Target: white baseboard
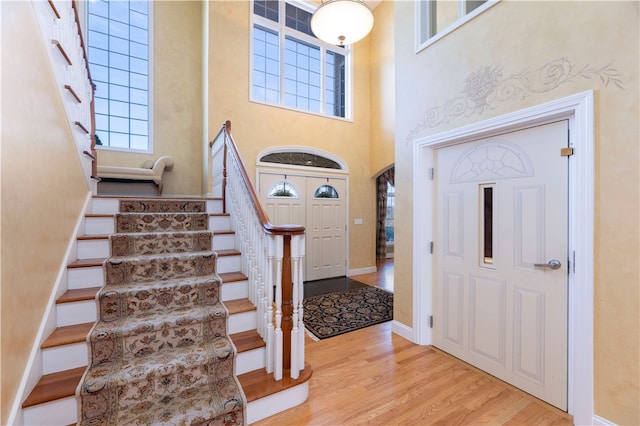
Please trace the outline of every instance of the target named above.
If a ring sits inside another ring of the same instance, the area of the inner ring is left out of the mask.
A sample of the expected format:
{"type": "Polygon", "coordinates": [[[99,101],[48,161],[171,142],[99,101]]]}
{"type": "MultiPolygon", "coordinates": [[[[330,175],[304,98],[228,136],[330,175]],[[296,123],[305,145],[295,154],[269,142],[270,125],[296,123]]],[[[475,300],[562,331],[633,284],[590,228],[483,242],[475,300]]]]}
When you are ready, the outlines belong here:
{"type": "Polygon", "coordinates": [[[593,416],[592,425],[597,426],[617,426],[616,424],[610,421],[598,416],[594,414],[593,416]]]}
{"type": "Polygon", "coordinates": [[[51,293],[32,346],[27,363],[15,396],[8,419],[8,424],[18,424],[19,419],[23,418],[23,413],[21,405],[28,394],[43,374],[43,357],[40,345],[57,326],[57,319],[55,314],[56,308],[56,299],[68,288],[67,271],[67,265],[71,259],[75,256],[77,238],[83,228],[85,215],[91,204],[93,193],[87,192],[84,204],[76,220],[76,223],[72,232],[51,293]]]}
{"type": "Polygon", "coordinates": [[[401,323],[393,319],[392,324],[392,332],[408,340],[413,342],[413,330],[412,328],[401,323]]]}
{"type": "Polygon", "coordinates": [[[375,266],[370,266],[370,267],[351,269],[350,268],[347,274],[348,276],[359,275],[377,272],[377,267],[375,266]]]}

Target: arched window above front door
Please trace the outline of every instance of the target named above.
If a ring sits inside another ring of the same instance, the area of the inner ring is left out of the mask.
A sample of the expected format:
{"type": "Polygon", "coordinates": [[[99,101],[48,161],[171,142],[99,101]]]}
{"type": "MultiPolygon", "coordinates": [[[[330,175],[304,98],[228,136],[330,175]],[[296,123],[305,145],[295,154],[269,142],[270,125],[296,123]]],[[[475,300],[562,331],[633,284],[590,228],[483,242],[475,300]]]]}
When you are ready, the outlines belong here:
{"type": "Polygon", "coordinates": [[[268,197],[285,197],[298,198],[298,192],[294,186],[290,183],[286,181],[281,181],[272,186],[268,193],[268,197]]]}
{"type": "Polygon", "coordinates": [[[314,198],[325,198],[340,199],[339,195],[337,191],[333,186],[329,185],[322,185],[318,187],[314,193],[314,198]]]}
{"type": "Polygon", "coordinates": [[[314,149],[299,147],[279,147],[275,148],[271,148],[260,153],[257,158],[257,166],[275,166],[287,168],[304,169],[312,168],[330,170],[337,173],[348,173],[348,168],[345,162],[338,157],[330,153],[314,149]]]}

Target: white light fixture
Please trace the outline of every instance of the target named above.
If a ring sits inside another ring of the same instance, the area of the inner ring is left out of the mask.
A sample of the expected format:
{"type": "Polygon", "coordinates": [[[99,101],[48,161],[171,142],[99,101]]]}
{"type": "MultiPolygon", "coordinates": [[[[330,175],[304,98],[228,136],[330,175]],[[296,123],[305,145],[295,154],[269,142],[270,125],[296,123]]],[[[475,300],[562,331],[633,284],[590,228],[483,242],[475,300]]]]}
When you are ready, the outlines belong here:
{"type": "Polygon", "coordinates": [[[320,5],[313,15],[311,21],[311,28],[316,37],[328,43],[341,46],[354,43],[365,37],[372,29],[374,20],[373,13],[363,0],[328,0],[320,5]]]}

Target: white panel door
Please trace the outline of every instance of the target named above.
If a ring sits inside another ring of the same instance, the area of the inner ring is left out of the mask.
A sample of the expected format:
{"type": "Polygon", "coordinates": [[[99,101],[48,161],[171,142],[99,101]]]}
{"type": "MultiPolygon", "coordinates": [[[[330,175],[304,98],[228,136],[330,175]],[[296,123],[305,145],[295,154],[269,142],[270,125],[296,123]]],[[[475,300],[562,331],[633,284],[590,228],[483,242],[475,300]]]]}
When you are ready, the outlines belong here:
{"type": "Polygon", "coordinates": [[[305,256],[304,281],[310,281],[346,275],[346,179],[304,176],[272,173],[259,173],[259,196],[271,223],[275,225],[293,224],[305,226],[305,256]],[[314,195],[318,189],[328,185],[334,189],[338,198],[315,197],[314,195]],[[268,195],[275,189],[278,195],[282,190],[296,196],[268,195]]]}
{"type": "Polygon", "coordinates": [[[561,156],[560,150],[568,145],[568,122],[563,121],[436,150],[436,241],[434,279],[434,342],[437,347],[563,410],[567,410],[567,385],[568,217],[568,158],[561,156]]]}
{"type": "Polygon", "coordinates": [[[346,233],[345,212],[346,185],[343,179],[307,177],[307,193],[308,197],[307,208],[306,235],[306,261],[305,276],[307,281],[346,275],[346,254],[345,250],[346,244],[345,237],[346,233]],[[327,188],[334,188],[333,198],[314,196],[327,188]]]}
{"type": "Polygon", "coordinates": [[[305,177],[293,175],[275,174],[261,173],[259,181],[259,194],[266,212],[272,224],[277,225],[293,224],[305,226],[305,204],[306,186],[305,177]],[[280,195],[269,195],[275,189],[291,194],[290,196],[280,195]]]}

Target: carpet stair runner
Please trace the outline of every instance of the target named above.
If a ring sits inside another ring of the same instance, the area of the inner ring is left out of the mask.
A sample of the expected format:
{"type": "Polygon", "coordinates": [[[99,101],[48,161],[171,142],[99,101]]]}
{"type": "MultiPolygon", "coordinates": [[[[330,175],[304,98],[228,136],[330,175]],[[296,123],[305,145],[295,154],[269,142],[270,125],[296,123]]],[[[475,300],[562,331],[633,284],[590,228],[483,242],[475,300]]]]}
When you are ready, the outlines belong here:
{"type": "Polygon", "coordinates": [[[81,401],[80,425],[147,424],[180,424],[233,425],[246,423],[246,399],[234,374],[236,350],[227,333],[228,311],[220,301],[220,279],[216,271],[217,254],[211,250],[212,235],[208,227],[205,201],[165,200],[120,200],[120,213],[116,215],[116,233],[110,237],[112,256],[105,261],[105,285],[98,293],[99,319],[88,338],[90,349],[90,364],[77,390],[81,401]]]}

